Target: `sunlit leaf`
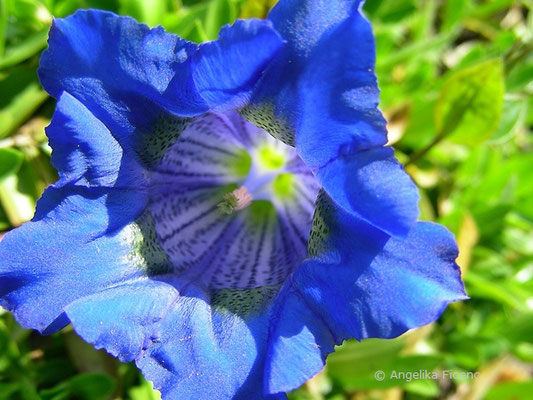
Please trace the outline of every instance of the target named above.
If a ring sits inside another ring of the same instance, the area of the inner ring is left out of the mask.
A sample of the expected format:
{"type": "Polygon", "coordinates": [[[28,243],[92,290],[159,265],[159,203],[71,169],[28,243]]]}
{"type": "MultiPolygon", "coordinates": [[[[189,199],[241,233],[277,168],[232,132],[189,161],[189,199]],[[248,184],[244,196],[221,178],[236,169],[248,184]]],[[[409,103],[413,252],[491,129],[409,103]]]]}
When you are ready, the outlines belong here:
{"type": "Polygon", "coordinates": [[[11,16],[19,20],[26,21],[34,20],[38,23],[44,23],[49,24],[51,21],[51,16],[46,7],[40,1],[36,0],[7,0],[9,4],[9,12],[11,16]]]}
{"type": "Polygon", "coordinates": [[[504,87],[503,78],[503,66],[500,59],[495,59],[455,73],[443,87],[435,109],[435,125],[438,135],[446,137],[457,143],[472,145],[477,145],[492,135],[498,126],[502,111],[504,87]]]}
{"type": "MultiPolygon", "coordinates": [[[[291,400],[415,399],[426,398],[463,397],[493,400],[530,399],[531,381],[510,382],[506,380],[532,377],[525,363],[533,362],[533,296],[533,192],[532,177],[533,119],[533,48],[528,38],[531,26],[531,0],[367,0],[363,11],[371,23],[377,44],[376,62],[381,94],[379,106],[389,118],[390,139],[400,122],[403,137],[393,145],[402,164],[429,146],[430,150],[406,168],[421,190],[421,219],[443,222],[454,233],[460,249],[459,260],[471,300],[450,305],[439,321],[394,340],[348,341],[329,357],[324,372],[287,396],[291,400]],[[481,394],[462,392],[477,385],[474,381],[390,378],[392,370],[413,374],[421,370],[482,371],[507,353],[521,376],[510,375],[506,367],[483,385],[481,394]],[[375,380],[376,370],[383,370],[387,379],[375,380]]],[[[58,176],[49,163],[50,151],[43,129],[49,122],[54,106],[37,81],[36,70],[40,52],[44,47],[51,17],[66,17],[81,8],[98,8],[129,15],[152,26],[162,24],[167,31],[198,43],[215,38],[221,26],[237,18],[265,18],[277,0],[0,0],[0,241],[4,233],[33,217],[36,199],[58,176]]],[[[0,309],[0,400],[94,400],[103,399],[160,400],[160,395],[132,364],[122,364],[92,347],[70,331],[44,337],[20,327],[8,311],[0,309]]]]}
{"type": "Polygon", "coordinates": [[[465,212],[457,237],[457,241],[459,249],[459,255],[457,259],[457,263],[460,267],[463,274],[466,272],[470,264],[473,249],[479,238],[479,231],[476,222],[470,213],[465,212]]]}
{"type": "Polygon", "coordinates": [[[503,104],[503,110],[501,119],[498,127],[490,139],[491,143],[498,143],[503,142],[511,138],[514,134],[517,126],[524,111],[526,104],[523,99],[516,99],[512,100],[505,100],[503,104]]]}
{"type": "Polygon", "coordinates": [[[21,165],[24,159],[24,154],[14,149],[6,148],[0,148],[0,181],[17,172],[21,165]]]}
{"type": "Polygon", "coordinates": [[[45,91],[41,88],[34,70],[25,68],[14,68],[8,76],[0,79],[0,93],[2,93],[0,100],[0,138],[5,137],[22,124],[48,97],[45,91]]]}
{"type": "Polygon", "coordinates": [[[11,225],[3,208],[0,203],[0,241],[2,236],[2,231],[4,231],[11,227],[11,225]]]}
{"type": "Polygon", "coordinates": [[[506,382],[498,384],[492,387],[485,397],[486,400],[507,400],[511,399],[516,400],[529,400],[531,397],[531,393],[533,393],[533,380],[522,382],[506,382]]]}
{"type": "Polygon", "coordinates": [[[153,389],[152,383],[147,381],[143,379],[140,385],[131,388],[129,392],[129,397],[133,400],[161,400],[161,396],[159,392],[153,389]]]}
{"type": "Polygon", "coordinates": [[[120,4],[120,13],[131,16],[135,18],[139,21],[147,24],[150,26],[155,26],[160,24],[166,11],[166,0],[145,0],[141,1],[135,0],[119,0],[120,4]]]}
{"type": "Polygon", "coordinates": [[[516,292],[510,283],[498,282],[491,281],[472,271],[469,271],[464,277],[467,284],[467,291],[471,297],[478,297],[493,301],[503,304],[516,310],[526,312],[528,309],[525,299],[520,296],[520,293],[516,292]]]}
{"type": "Polygon", "coordinates": [[[2,59],[4,52],[7,32],[8,24],[8,17],[7,0],[0,0],[0,60],[2,59]]]}
{"type": "Polygon", "coordinates": [[[201,3],[196,5],[187,7],[182,7],[175,13],[166,14],[162,22],[164,24],[165,28],[185,39],[191,40],[191,34],[196,28],[196,21],[200,22],[205,19],[206,13],[207,13],[208,3],[201,3]]]}
{"type": "Polygon", "coordinates": [[[361,342],[350,341],[346,342],[340,347],[336,349],[336,352],[330,355],[327,361],[327,368],[329,375],[335,379],[342,381],[349,381],[358,377],[366,381],[368,377],[375,373],[375,371],[393,362],[406,343],[403,338],[393,340],[368,339],[361,342]]]}
{"type": "Polygon", "coordinates": [[[206,35],[208,39],[212,40],[217,38],[220,28],[224,25],[233,22],[237,16],[237,11],[236,4],[231,0],[211,0],[208,7],[204,25],[206,35]]]}
{"type": "Polygon", "coordinates": [[[33,217],[35,208],[36,200],[38,195],[36,187],[37,180],[35,173],[28,163],[23,163],[22,167],[17,174],[11,174],[0,181],[0,202],[12,226],[18,226],[24,222],[28,221],[33,217]]]}
{"type": "Polygon", "coordinates": [[[418,380],[431,379],[431,376],[422,375],[419,371],[427,371],[429,375],[442,361],[442,357],[438,355],[415,355],[396,357],[388,362],[381,361],[376,364],[372,364],[372,368],[365,371],[362,370],[356,373],[349,373],[343,370],[341,374],[330,373],[333,379],[340,383],[347,389],[379,389],[381,390],[399,386],[404,387],[409,384],[414,380],[418,380]]]}
{"type": "Polygon", "coordinates": [[[187,39],[197,43],[201,43],[206,41],[209,40],[206,32],[202,22],[200,19],[195,19],[191,30],[187,36],[187,39]]]}
{"type": "Polygon", "coordinates": [[[1,69],[15,65],[23,61],[36,54],[46,46],[49,28],[47,27],[37,32],[28,37],[22,42],[6,48],[4,55],[0,60],[0,69],[1,69]]]}
{"type": "Polygon", "coordinates": [[[443,29],[450,29],[461,23],[466,14],[471,3],[467,0],[449,0],[444,3],[443,18],[443,29]]]}
{"type": "Polygon", "coordinates": [[[276,4],[278,0],[246,0],[244,4],[242,5],[240,15],[241,18],[265,18],[272,7],[276,4]]]}
{"type": "Polygon", "coordinates": [[[375,11],[376,16],[385,22],[396,22],[401,20],[413,14],[416,10],[415,0],[398,0],[396,1],[385,1],[381,2],[379,9],[375,11]]]}
{"type": "Polygon", "coordinates": [[[430,398],[439,397],[440,389],[438,384],[438,380],[434,379],[415,379],[410,382],[403,385],[403,386],[407,392],[430,398]]]}

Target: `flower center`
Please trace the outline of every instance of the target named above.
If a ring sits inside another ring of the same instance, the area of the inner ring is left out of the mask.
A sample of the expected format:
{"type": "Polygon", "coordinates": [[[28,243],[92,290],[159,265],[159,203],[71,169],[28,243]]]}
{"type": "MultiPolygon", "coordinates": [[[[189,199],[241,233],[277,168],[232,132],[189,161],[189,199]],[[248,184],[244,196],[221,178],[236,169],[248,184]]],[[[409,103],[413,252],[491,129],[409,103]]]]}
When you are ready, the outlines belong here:
{"type": "MultiPolygon", "coordinates": [[[[251,205],[253,200],[265,200],[272,201],[275,196],[281,197],[289,195],[291,191],[291,186],[292,174],[285,171],[287,153],[295,152],[290,147],[275,141],[266,136],[263,140],[267,142],[260,145],[257,149],[253,149],[248,155],[250,158],[249,167],[246,173],[246,178],[242,180],[239,187],[223,197],[223,201],[219,203],[219,207],[224,213],[229,214],[242,210],[251,205]]],[[[258,132],[258,134],[267,134],[264,132],[258,132]]]]}
{"type": "Polygon", "coordinates": [[[313,175],[305,166],[293,148],[278,141],[259,128],[245,121],[236,112],[226,113],[209,113],[193,120],[150,173],[151,191],[150,212],[153,218],[158,244],[165,252],[176,275],[216,289],[226,288],[247,289],[280,284],[307,255],[307,246],[314,208],[314,203],[319,187],[313,175]]]}
{"type": "Polygon", "coordinates": [[[245,186],[241,186],[240,188],[234,190],[230,193],[224,196],[224,200],[220,203],[218,205],[222,212],[227,214],[231,214],[232,212],[241,210],[247,207],[251,204],[253,200],[253,196],[250,194],[245,186]]]}

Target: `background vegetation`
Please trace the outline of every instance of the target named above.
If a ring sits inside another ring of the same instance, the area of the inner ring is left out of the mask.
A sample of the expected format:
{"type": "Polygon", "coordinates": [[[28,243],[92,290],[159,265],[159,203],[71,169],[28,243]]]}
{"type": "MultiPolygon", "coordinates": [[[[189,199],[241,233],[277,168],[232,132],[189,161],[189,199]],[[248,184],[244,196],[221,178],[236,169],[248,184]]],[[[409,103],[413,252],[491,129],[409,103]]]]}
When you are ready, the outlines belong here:
{"type": "MultiPolygon", "coordinates": [[[[377,70],[382,92],[382,109],[389,119],[390,141],[395,144],[398,156],[421,189],[423,219],[441,222],[456,234],[461,250],[460,262],[471,301],[452,305],[438,322],[391,341],[374,340],[345,343],[329,360],[325,371],[289,396],[292,400],[397,399],[445,398],[450,399],[532,399],[533,323],[533,141],[531,131],[533,123],[533,0],[368,0],[364,8],[374,27],[378,45],[377,70]],[[390,371],[449,370],[479,372],[478,379],[452,378],[378,381],[373,377],[377,368],[389,376],[390,371]]],[[[50,150],[44,133],[55,104],[40,87],[35,74],[40,54],[44,48],[52,17],[64,17],[79,8],[103,8],[132,16],[152,26],[160,24],[170,31],[197,42],[215,38],[220,26],[238,17],[263,16],[276,0],[0,0],[0,231],[8,230],[30,219],[40,192],[57,178],[49,163],[50,150]]],[[[19,327],[8,313],[0,311],[0,399],[53,400],[122,398],[136,400],[149,400],[159,398],[131,364],[121,364],[81,341],[69,328],[47,338],[19,327]]]]}

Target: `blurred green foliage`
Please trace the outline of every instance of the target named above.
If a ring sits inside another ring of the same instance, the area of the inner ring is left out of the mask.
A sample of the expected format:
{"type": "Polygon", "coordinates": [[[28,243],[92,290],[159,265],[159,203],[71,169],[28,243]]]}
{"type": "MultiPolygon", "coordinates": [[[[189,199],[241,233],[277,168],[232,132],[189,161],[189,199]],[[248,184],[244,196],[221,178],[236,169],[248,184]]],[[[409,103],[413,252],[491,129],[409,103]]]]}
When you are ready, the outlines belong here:
{"type": "MultiPolygon", "coordinates": [[[[456,234],[461,251],[459,261],[471,300],[450,306],[437,323],[408,333],[393,341],[371,340],[345,343],[329,360],[325,371],[288,396],[293,400],[414,399],[432,398],[504,400],[533,398],[533,160],[533,0],[368,0],[364,8],[374,27],[378,46],[377,71],[382,93],[381,106],[389,121],[390,142],[397,148],[397,155],[421,189],[422,218],[443,223],[456,234]],[[422,370],[438,373],[439,379],[390,379],[392,370],[415,373],[422,370]],[[461,376],[462,372],[478,373],[476,380],[461,376]],[[376,369],[386,373],[383,381],[375,379],[376,369]],[[443,371],[454,371],[455,377],[446,376],[443,371]]],[[[0,232],[15,227],[32,217],[35,204],[42,191],[57,178],[49,162],[50,151],[44,133],[55,104],[40,87],[35,73],[53,16],[65,17],[79,8],[100,8],[131,16],[151,26],[160,24],[170,31],[197,42],[215,38],[220,27],[239,17],[264,17],[276,0],[0,0],[0,232]]],[[[8,313],[0,312],[0,399],[48,400],[125,398],[135,400],[154,400],[160,397],[130,364],[122,364],[80,340],[69,328],[47,338],[19,327],[8,313]]]]}

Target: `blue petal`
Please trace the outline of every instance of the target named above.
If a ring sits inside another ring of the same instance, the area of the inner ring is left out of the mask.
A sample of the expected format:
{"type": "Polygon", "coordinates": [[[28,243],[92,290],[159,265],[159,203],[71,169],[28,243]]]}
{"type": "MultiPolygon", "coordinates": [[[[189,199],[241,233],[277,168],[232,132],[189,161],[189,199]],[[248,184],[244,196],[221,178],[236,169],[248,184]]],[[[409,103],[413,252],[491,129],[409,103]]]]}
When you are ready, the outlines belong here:
{"type": "Polygon", "coordinates": [[[375,45],[370,23],[360,14],[360,1],[338,0],[285,0],[279,2],[268,16],[287,43],[283,50],[265,73],[255,92],[250,105],[243,110],[243,115],[286,143],[293,144],[304,162],[315,173],[330,196],[348,211],[363,218],[385,232],[400,237],[404,236],[417,219],[417,190],[401,169],[384,150],[379,150],[387,141],[385,120],[378,109],[379,92],[374,72],[375,60],[375,45]],[[348,169],[354,176],[350,183],[346,178],[348,169]],[[357,172],[354,168],[363,166],[365,170],[357,172]],[[371,162],[371,155],[375,155],[377,162],[371,162]],[[370,178],[374,182],[367,183],[364,178],[370,178]],[[381,182],[387,185],[386,190],[381,187],[381,182]]]}
{"type": "Polygon", "coordinates": [[[59,329],[68,322],[63,313],[65,306],[78,298],[131,278],[142,272],[137,266],[127,260],[124,236],[128,226],[142,213],[148,201],[143,181],[143,170],[138,164],[134,155],[121,147],[104,124],[97,119],[85,106],[67,92],[62,92],[51,125],[47,130],[53,150],[52,161],[60,174],[60,181],[48,189],[39,201],[34,220],[7,234],[0,246],[0,296],[6,307],[13,311],[23,326],[47,332],[59,329]]]}
{"type": "Polygon", "coordinates": [[[277,52],[283,43],[268,21],[242,21],[222,30],[219,41],[198,46],[166,32],[160,27],[150,29],[128,17],[120,17],[108,12],[93,10],[85,10],[63,19],[55,19],[50,33],[49,48],[42,56],[39,71],[42,86],[57,99],[64,90],[78,99],[121,140],[127,140],[139,126],[150,126],[154,121],[144,115],[156,105],[181,116],[194,116],[204,113],[212,107],[240,103],[248,97],[263,69],[277,52]]]}
{"type": "Polygon", "coordinates": [[[87,108],[67,92],[63,92],[59,100],[51,123],[46,131],[53,149],[52,162],[58,171],[60,179],[54,186],[57,190],[65,186],[77,186],[77,188],[51,191],[48,196],[48,200],[44,200],[36,212],[41,213],[43,209],[51,209],[62,201],[64,196],[78,194],[87,196],[87,200],[106,195],[106,218],[101,219],[106,222],[105,230],[93,232],[94,236],[119,229],[133,221],[142,211],[147,201],[146,185],[144,177],[144,171],[131,150],[121,146],[104,124],[94,117],[87,108]],[[123,200],[128,198],[130,202],[129,207],[124,207],[123,200]]]}
{"type": "Polygon", "coordinates": [[[39,201],[34,220],[6,234],[0,245],[0,296],[2,305],[12,311],[22,326],[49,333],[60,329],[69,322],[63,313],[66,306],[79,298],[139,276],[144,272],[127,258],[130,251],[125,239],[125,230],[119,230],[112,234],[102,235],[108,228],[111,218],[120,219],[120,214],[131,215],[131,209],[137,209],[140,200],[129,191],[120,189],[90,190],[77,186],[66,186],[61,188],[49,188],[39,201]]]}
{"type": "Polygon", "coordinates": [[[457,248],[452,235],[443,227],[430,223],[417,223],[404,241],[395,239],[341,210],[327,196],[321,195],[318,205],[319,209],[309,250],[317,256],[302,264],[294,273],[285,306],[279,306],[275,327],[271,330],[269,348],[270,359],[267,367],[269,391],[275,393],[301,384],[320,370],[324,362],[326,353],[331,351],[332,343],[339,344],[344,340],[353,337],[359,340],[372,337],[393,338],[410,329],[425,325],[437,319],[449,303],[467,298],[459,275],[460,271],[454,260],[457,256],[457,248]],[[293,363],[294,354],[312,358],[305,363],[293,363]],[[300,322],[295,318],[296,313],[305,316],[300,322]],[[317,352],[317,346],[326,350],[317,352]],[[288,374],[293,368],[299,371],[288,374]]]}
{"type": "MultiPolygon", "coordinates": [[[[39,75],[43,87],[53,96],[59,99],[62,93],[66,92],[81,105],[74,106],[66,104],[65,108],[76,107],[84,110],[84,114],[92,114],[92,120],[99,120],[98,131],[108,131],[114,139],[106,142],[112,146],[105,155],[103,145],[99,148],[103,160],[112,153],[117,154],[116,148],[118,143],[129,160],[139,158],[147,167],[158,160],[170,140],[174,140],[188,122],[187,118],[180,119],[169,113],[164,92],[176,73],[190,76],[190,57],[196,50],[197,46],[186,42],[173,35],[165,33],[162,28],[150,29],[126,17],[120,17],[108,12],[90,10],[79,11],[65,19],[55,19],[50,32],[49,49],[44,52],[40,62],[39,75]]],[[[196,107],[200,102],[202,110],[206,108],[205,103],[198,97],[190,79],[189,88],[184,88],[182,101],[189,107],[196,107]]],[[[66,147],[59,147],[57,153],[73,149],[76,140],[82,143],[90,130],[77,132],[66,147]]],[[[130,165],[121,159],[121,178],[134,182],[137,176],[129,175],[130,165]]],[[[65,122],[67,131],[75,131],[83,121],[73,123],[65,122]]],[[[64,132],[51,131],[50,135],[55,135],[66,141],[64,132]]],[[[69,119],[76,120],[76,114],[71,111],[69,119]]],[[[175,99],[175,107],[180,107],[179,101],[175,99]]],[[[55,158],[67,157],[61,153],[55,158]]],[[[90,159],[86,162],[99,161],[90,159]]]]}
{"type": "Polygon", "coordinates": [[[245,124],[237,113],[208,113],[193,120],[150,173],[150,211],[154,219],[158,240],[174,266],[176,274],[187,274],[218,288],[247,288],[280,284],[306,256],[307,240],[311,226],[314,204],[319,188],[313,175],[305,168],[293,149],[279,142],[250,124],[245,124]],[[254,201],[247,207],[227,213],[220,210],[228,196],[239,187],[246,187],[253,192],[254,201]],[[257,152],[264,146],[277,149],[284,158],[283,170],[263,170],[257,152]],[[281,194],[276,188],[277,175],[289,173],[290,182],[285,185],[290,188],[281,194]]]}
{"type": "Polygon", "coordinates": [[[78,334],[98,349],[104,349],[124,362],[130,362],[141,356],[142,352],[156,340],[152,335],[154,324],[158,323],[178,297],[178,292],[174,287],[163,282],[148,280],[141,280],[113,287],[91,295],[83,297],[66,307],[67,314],[78,334]]]}
{"type": "Polygon", "coordinates": [[[286,399],[285,395],[264,395],[262,390],[264,357],[268,324],[269,306],[247,315],[239,315],[209,303],[213,303],[213,295],[198,287],[169,278],[168,281],[141,281],[115,287],[95,295],[82,298],[68,307],[67,312],[77,333],[98,348],[104,348],[124,361],[135,360],[147,379],[153,381],[156,389],[160,390],[164,398],[170,400],[194,400],[199,398],[209,400],[227,399],[244,400],[254,399],[275,400],[286,399]]]}
{"type": "Polygon", "coordinates": [[[292,53],[299,56],[306,56],[332,28],[346,20],[352,14],[357,11],[361,0],[335,0],[331,1],[321,0],[280,0],[267,17],[274,23],[275,27],[288,42],[292,53]]]}
{"type": "MultiPolygon", "coordinates": [[[[58,98],[65,90],[79,101],[110,130],[122,147],[134,147],[139,137],[151,129],[165,101],[164,92],[176,73],[190,75],[190,57],[196,50],[197,46],[186,42],[176,36],[165,33],[162,28],[150,29],[128,17],[120,17],[108,12],[92,10],[81,10],[66,19],[54,19],[49,38],[49,48],[42,55],[38,72],[43,87],[54,97],[58,98]]],[[[189,88],[184,88],[182,102],[189,107],[197,107],[198,102],[205,108],[189,80],[189,88]]]]}
{"type": "Polygon", "coordinates": [[[123,187],[140,188],[142,180],[142,167],[135,162],[134,157],[125,153],[122,148],[105,125],[93,116],[87,108],[67,92],[63,92],[59,99],[51,124],[46,130],[53,151],[52,156],[52,163],[58,171],[61,180],[55,186],[61,186],[69,184],[84,186],[112,187],[119,184],[123,187]],[[123,179],[119,182],[119,174],[121,170],[128,170],[127,178],[128,182],[123,179]]]}
{"type": "Polygon", "coordinates": [[[150,208],[154,220],[159,242],[167,254],[175,269],[175,274],[180,274],[196,281],[202,281],[214,288],[251,288],[278,284],[284,280],[305,256],[306,244],[306,236],[305,227],[309,229],[311,213],[302,212],[297,208],[300,204],[290,205],[282,209],[276,209],[267,202],[255,202],[247,208],[231,215],[223,214],[217,206],[223,198],[233,188],[215,188],[180,191],[174,191],[171,196],[163,195],[152,198],[150,208]],[[296,223],[291,219],[295,216],[305,216],[296,223]]]}
{"type": "Polygon", "coordinates": [[[284,399],[284,395],[273,396],[263,395],[262,387],[264,350],[268,325],[267,311],[245,317],[209,307],[205,292],[191,287],[186,294],[169,310],[169,314],[158,327],[158,340],[137,363],[147,378],[154,381],[154,386],[162,392],[163,397],[173,400],[216,399],[233,399],[238,400],[259,399],[270,400],[284,399]]]}
{"type": "MultiPolygon", "coordinates": [[[[314,169],[322,166],[341,153],[345,154],[357,150],[380,146],[386,143],[386,132],[385,121],[378,109],[379,95],[376,78],[374,74],[375,56],[375,45],[370,24],[358,11],[358,1],[335,0],[331,1],[316,1],[298,0],[296,1],[281,1],[269,17],[285,39],[292,45],[290,60],[294,63],[295,57],[301,65],[297,77],[298,85],[294,106],[301,111],[296,125],[298,129],[295,140],[299,153],[310,168],[314,169]]],[[[281,104],[278,111],[283,115],[291,115],[281,104]]]]}
{"type": "Polygon", "coordinates": [[[248,102],[253,89],[266,67],[283,46],[283,42],[278,33],[274,30],[270,21],[251,19],[246,20],[238,20],[234,25],[222,27],[218,40],[201,45],[193,60],[193,80],[200,95],[212,109],[222,105],[226,108],[239,108],[248,102]]]}
{"type": "Polygon", "coordinates": [[[324,365],[324,361],[328,354],[334,351],[334,345],[338,343],[335,336],[321,316],[312,309],[296,286],[289,280],[284,286],[276,299],[272,314],[270,331],[265,363],[265,392],[270,393],[288,392],[295,389],[320,371],[324,365]]]}
{"type": "Polygon", "coordinates": [[[362,219],[392,236],[399,237],[404,237],[417,219],[419,214],[418,203],[419,197],[417,188],[409,176],[404,172],[403,168],[394,157],[393,148],[378,148],[345,156],[341,156],[318,170],[316,176],[330,196],[342,207],[347,211],[362,219]]]}
{"type": "MultiPolygon", "coordinates": [[[[109,12],[93,10],[82,10],[64,19],[55,19],[50,32],[49,49],[43,53],[40,64],[39,75],[43,87],[57,99],[62,91],[66,90],[88,107],[95,115],[114,130],[115,126],[107,124],[108,119],[120,124],[124,123],[122,114],[137,107],[140,112],[141,99],[148,99],[155,102],[163,101],[162,95],[176,73],[189,74],[190,64],[189,56],[196,51],[197,46],[187,42],[174,35],[168,34],[160,27],[151,30],[145,25],[138,24],[133,18],[117,16],[109,12]],[[101,113],[109,118],[103,119],[101,113]]],[[[181,101],[184,107],[190,107],[186,103],[202,103],[201,99],[194,99],[195,91],[190,88],[182,93],[181,101]]]]}
{"type": "Polygon", "coordinates": [[[276,118],[287,122],[294,136],[293,141],[306,164],[312,169],[319,168],[342,153],[379,146],[387,143],[385,122],[378,109],[379,91],[374,73],[375,55],[375,46],[370,24],[363,18],[358,9],[359,1],[333,0],[286,0],[278,3],[269,16],[281,36],[288,42],[283,51],[266,73],[253,101],[258,106],[271,103],[276,118]]]}

